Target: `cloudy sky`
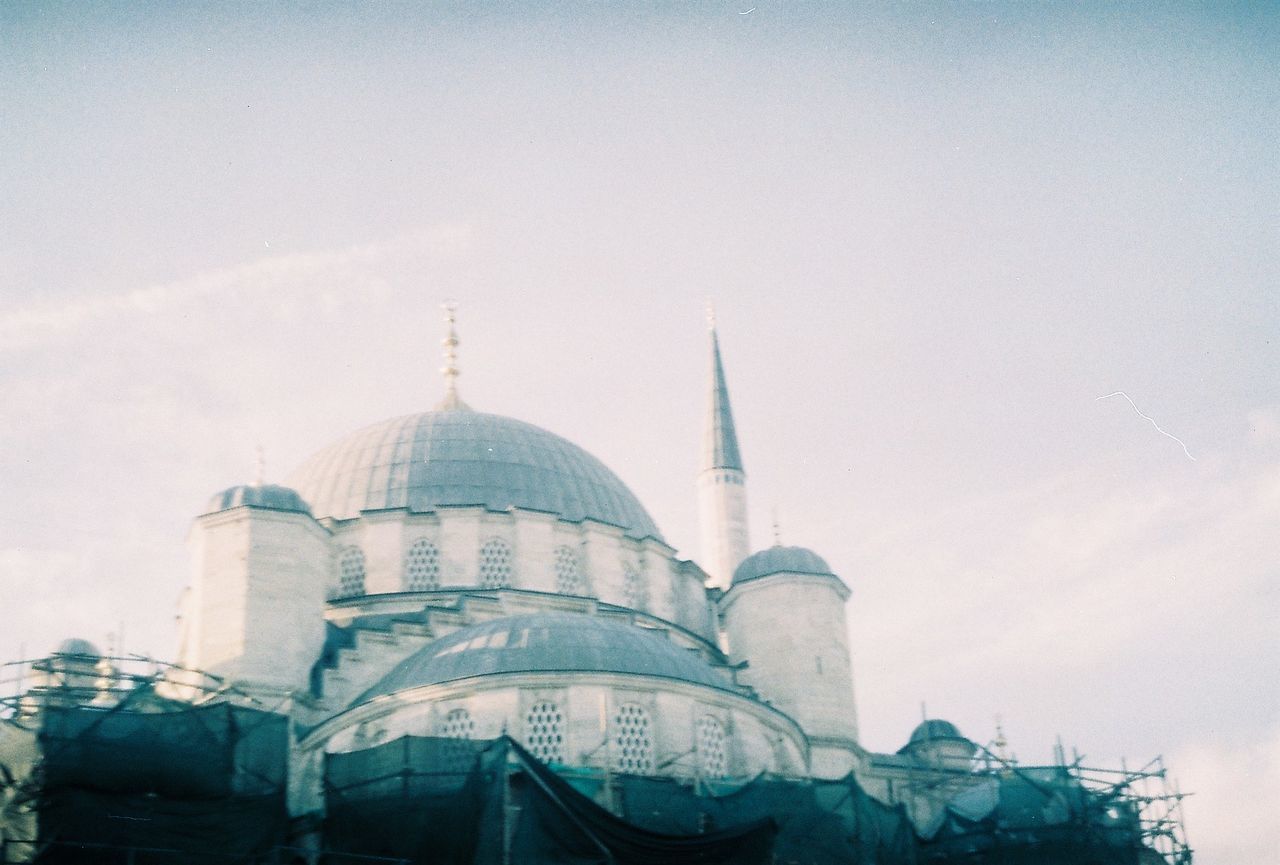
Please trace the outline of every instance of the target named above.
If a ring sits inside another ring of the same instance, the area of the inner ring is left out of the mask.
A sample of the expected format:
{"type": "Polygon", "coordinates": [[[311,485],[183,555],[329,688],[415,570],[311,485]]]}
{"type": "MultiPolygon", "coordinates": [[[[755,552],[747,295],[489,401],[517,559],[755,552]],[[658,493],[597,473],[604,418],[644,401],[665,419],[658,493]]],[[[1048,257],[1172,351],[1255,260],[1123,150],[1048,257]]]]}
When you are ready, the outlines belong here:
{"type": "Polygon", "coordinates": [[[999,718],[1020,759],[1048,761],[1056,735],[1102,765],[1164,757],[1187,790],[1188,835],[1207,865],[1276,861],[1280,804],[1280,256],[1280,17],[1274,6],[956,3],[843,6],[755,3],[456,6],[310,4],[304,7],[24,3],[0,6],[0,604],[0,655],[43,653],[68,634],[171,658],[174,601],[187,579],[184,532],[212,492],[251,478],[257,443],[277,481],[320,446],[378,419],[427,408],[439,398],[439,301],[459,300],[463,395],[473,406],[534,422],[579,443],[615,469],[646,504],[671,543],[696,557],[693,491],[706,380],[705,298],[714,298],[748,475],[755,544],[768,546],[775,507],[784,541],[817,549],[852,586],[851,625],[864,744],[896,750],[926,707],[985,743],[999,718]]]}

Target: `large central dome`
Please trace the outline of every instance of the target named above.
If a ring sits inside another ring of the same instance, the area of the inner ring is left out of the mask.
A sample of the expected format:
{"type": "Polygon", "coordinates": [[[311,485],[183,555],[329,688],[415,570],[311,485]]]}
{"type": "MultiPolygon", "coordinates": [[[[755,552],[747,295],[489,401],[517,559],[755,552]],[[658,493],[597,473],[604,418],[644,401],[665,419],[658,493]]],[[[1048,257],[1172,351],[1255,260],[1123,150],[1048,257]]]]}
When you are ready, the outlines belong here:
{"type": "Polygon", "coordinates": [[[420,513],[451,506],[482,506],[494,511],[518,508],[551,513],[571,521],[589,519],[620,527],[631,537],[662,539],[656,525],[629,489],[603,463],[569,441],[530,424],[502,416],[465,410],[446,410],[409,415],[388,420],[356,432],[309,458],[289,481],[308,503],[315,517],[353,518],[363,510],[406,508],[420,513]]]}

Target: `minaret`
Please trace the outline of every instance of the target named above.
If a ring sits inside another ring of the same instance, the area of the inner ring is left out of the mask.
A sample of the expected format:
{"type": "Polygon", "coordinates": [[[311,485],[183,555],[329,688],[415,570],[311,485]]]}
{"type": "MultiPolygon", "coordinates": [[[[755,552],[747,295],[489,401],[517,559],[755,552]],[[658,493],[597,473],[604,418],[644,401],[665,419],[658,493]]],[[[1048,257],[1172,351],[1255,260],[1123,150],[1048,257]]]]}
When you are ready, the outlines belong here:
{"type": "Polygon", "coordinates": [[[444,320],[447,326],[446,336],[442,341],[445,365],[440,370],[446,380],[446,391],[444,396],[436,406],[434,410],[456,410],[469,411],[470,407],[462,401],[457,392],[457,379],[460,374],[457,364],[457,348],[460,342],[455,328],[457,304],[451,300],[441,305],[444,312],[444,320]]]}
{"type": "Polygon", "coordinates": [[[698,480],[698,494],[703,566],[711,578],[711,585],[725,590],[729,589],[735,567],[749,554],[749,544],[744,472],[731,410],[718,341],[713,310],[708,307],[711,356],[710,395],[704,433],[703,455],[698,480]]]}

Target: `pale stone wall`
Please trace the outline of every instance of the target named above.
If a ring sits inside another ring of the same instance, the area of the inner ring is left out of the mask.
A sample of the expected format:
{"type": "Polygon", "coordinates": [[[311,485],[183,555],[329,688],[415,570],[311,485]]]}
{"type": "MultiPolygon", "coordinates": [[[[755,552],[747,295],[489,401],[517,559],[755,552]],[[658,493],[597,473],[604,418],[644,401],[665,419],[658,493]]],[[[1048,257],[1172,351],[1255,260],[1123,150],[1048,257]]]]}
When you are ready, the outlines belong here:
{"type": "Polygon", "coordinates": [[[190,537],[193,574],[191,589],[184,603],[182,664],[238,682],[282,690],[306,688],[309,671],[323,648],[325,593],[331,570],[329,534],[308,515],[242,507],[197,518],[190,537]]]}
{"type": "Polygon", "coordinates": [[[364,554],[366,595],[406,592],[405,561],[410,547],[420,539],[427,539],[438,549],[441,590],[479,587],[480,548],[495,537],[506,543],[511,551],[511,586],[548,593],[557,593],[556,550],[565,546],[576,552],[587,595],[619,606],[630,607],[625,571],[628,564],[638,572],[644,600],[635,608],[666,619],[714,641],[716,633],[713,612],[705,601],[704,573],[695,565],[674,558],[674,550],[653,539],[638,541],[628,537],[618,528],[588,521],[572,524],[548,514],[527,511],[489,512],[481,508],[450,508],[427,514],[414,514],[404,510],[373,512],[360,518],[332,524],[331,563],[324,568],[324,579],[330,597],[339,598],[338,560],[345,548],[356,547],[364,554]]]}
{"type": "Polygon", "coordinates": [[[814,748],[826,777],[844,774],[852,765],[847,758],[818,751],[854,752],[847,746],[857,742],[857,722],[844,607],[849,591],[834,577],[793,574],[778,574],[739,584],[723,597],[719,606],[734,663],[748,661],[749,667],[740,674],[740,679],[755,688],[761,696],[795,719],[812,738],[834,740],[814,748]]]}

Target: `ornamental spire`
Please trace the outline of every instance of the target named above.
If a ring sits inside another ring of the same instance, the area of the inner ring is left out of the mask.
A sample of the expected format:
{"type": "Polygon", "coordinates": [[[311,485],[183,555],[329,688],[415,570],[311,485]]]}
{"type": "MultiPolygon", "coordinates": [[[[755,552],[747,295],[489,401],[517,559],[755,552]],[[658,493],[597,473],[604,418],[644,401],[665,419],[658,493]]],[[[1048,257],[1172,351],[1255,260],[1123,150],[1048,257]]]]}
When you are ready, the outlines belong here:
{"type": "Polygon", "coordinates": [[[711,343],[711,390],[704,434],[704,450],[702,470],[721,469],[743,470],[718,340],[714,310],[708,303],[707,312],[711,343]]]}
{"type": "Polygon", "coordinates": [[[436,410],[461,410],[466,411],[471,409],[460,398],[457,391],[457,378],[460,374],[457,364],[457,348],[460,342],[455,328],[457,303],[451,299],[441,305],[444,312],[444,320],[447,326],[446,337],[441,341],[444,348],[444,365],[440,370],[445,379],[446,386],[445,395],[436,406],[436,410]]]}

